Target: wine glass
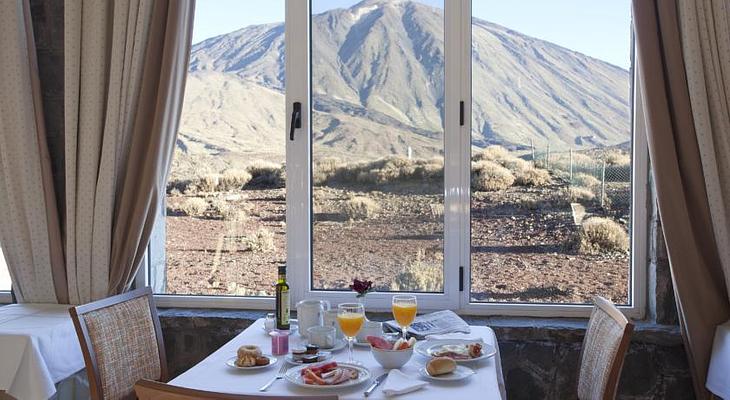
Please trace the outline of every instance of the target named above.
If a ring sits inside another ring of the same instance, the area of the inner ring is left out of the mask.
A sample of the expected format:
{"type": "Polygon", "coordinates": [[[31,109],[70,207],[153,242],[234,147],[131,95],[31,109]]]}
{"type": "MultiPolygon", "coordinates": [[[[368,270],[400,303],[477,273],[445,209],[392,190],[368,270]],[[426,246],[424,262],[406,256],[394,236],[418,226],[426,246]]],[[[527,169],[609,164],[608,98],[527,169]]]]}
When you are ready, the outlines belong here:
{"type": "Polygon", "coordinates": [[[417,313],[417,300],[415,295],[395,295],[392,299],[392,312],[396,321],[402,330],[402,336],[405,341],[408,327],[413,323],[417,313]]]}
{"type": "Polygon", "coordinates": [[[338,311],[337,320],[341,330],[345,336],[348,342],[349,358],[349,363],[355,363],[353,356],[353,343],[354,339],[360,331],[364,323],[365,317],[365,313],[363,304],[357,303],[344,303],[339,305],[338,306],[338,311]]]}

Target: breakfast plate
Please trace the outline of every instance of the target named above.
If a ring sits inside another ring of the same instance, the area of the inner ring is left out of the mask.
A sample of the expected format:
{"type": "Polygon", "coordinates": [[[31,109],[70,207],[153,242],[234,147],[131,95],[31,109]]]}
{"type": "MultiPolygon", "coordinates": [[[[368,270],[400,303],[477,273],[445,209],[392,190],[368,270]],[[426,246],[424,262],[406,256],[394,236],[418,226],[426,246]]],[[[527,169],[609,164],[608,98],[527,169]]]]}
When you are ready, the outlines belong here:
{"type": "Polygon", "coordinates": [[[465,366],[457,365],[454,371],[446,374],[435,376],[430,375],[425,367],[419,369],[419,373],[426,378],[438,381],[457,381],[461,380],[466,379],[475,374],[475,371],[465,366]]]}
{"type": "Polygon", "coordinates": [[[239,367],[235,363],[238,357],[234,356],[226,360],[226,365],[232,368],[243,371],[259,370],[268,368],[273,365],[277,363],[278,359],[272,355],[266,354],[261,355],[269,359],[269,363],[266,365],[247,367],[239,367]]]}
{"type": "MultiPolygon", "coordinates": [[[[370,380],[372,375],[368,369],[360,365],[345,363],[337,363],[337,367],[357,371],[357,378],[351,379],[343,383],[331,385],[306,384],[304,378],[302,375],[302,369],[309,368],[318,364],[314,364],[307,366],[295,367],[288,370],[285,374],[285,379],[295,386],[312,389],[321,390],[345,388],[359,385],[370,380]]],[[[321,365],[325,363],[320,363],[321,365]]]]}
{"type": "Polygon", "coordinates": [[[496,354],[496,349],[493,345],[481,342],[471,340],[451,339],[444,339],[440,340],[428,340],[418,342],[415,347],[415,352],[425,357],[450,356],[444,352],[463,353],[465,358],[452,357],[457,363],[472,362],[492,357],[496,354]],[[479,356],[473,357],[467,356],[468,352],[466,346],[477,342],[481,347],[481,352],[479,356]]]}

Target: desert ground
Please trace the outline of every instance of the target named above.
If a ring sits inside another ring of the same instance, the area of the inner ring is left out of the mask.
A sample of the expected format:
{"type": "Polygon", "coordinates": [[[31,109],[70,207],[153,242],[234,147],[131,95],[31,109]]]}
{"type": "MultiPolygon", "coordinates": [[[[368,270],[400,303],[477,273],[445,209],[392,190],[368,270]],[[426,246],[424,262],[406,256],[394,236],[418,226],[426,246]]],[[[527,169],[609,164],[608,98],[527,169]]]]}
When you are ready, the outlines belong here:
{"type": "MultiPolygon", "coordinates": [[[[514,170],[514,183],[493,187],[507,167],[526,168],[534,175],[536,168],[505,160],[503,155],[500,170],[478,168],[496,168],[491,161],[476,160],[472,167],[473,191],[471,209],[472,255],[471,296],[473,301],[587,303],[598,293],[617,303],[628,302],[629,268],[627,205],[617,200],[626,195],[628,182],[605,182],[606,199],[603,208],[592,193],[596,193],[595,181],[584,178],[592,190],[576,186],[575,180],[568,182],[556,171],[536,174],[542,180],[526,180],[522,172],[514,170]],[[482,188],[474,185],[483,177],[488,184],[482,188]],[[577,225],[575,207],[581,211],[577,225]]],[[[313,286],[319,289],[346,289],[353,278],[373,280],[377,290],[442,291],[443,237],[443,192],[438,173],[432,174],[434,161],[421,164],[401,160],[395,163],[370,164],[366,167],[332,166],[333,162],[316,170],[313,192],[313,286]]],[[[187,180],[184,185],[174,181],[167,190],[167,292],[172,293],[231,295],[271,295],[277,266],[286,262],[284,174],[269,165],[269,169],[252,167],[252,174],[225,172],[218,176],[187,180]]]]}

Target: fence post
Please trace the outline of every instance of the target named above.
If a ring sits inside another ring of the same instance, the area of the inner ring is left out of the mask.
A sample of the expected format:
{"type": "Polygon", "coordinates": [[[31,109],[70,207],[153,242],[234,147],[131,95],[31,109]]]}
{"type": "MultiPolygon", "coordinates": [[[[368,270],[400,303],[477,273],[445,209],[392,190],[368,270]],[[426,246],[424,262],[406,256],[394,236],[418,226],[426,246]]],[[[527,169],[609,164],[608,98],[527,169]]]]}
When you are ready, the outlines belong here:
{"type": "Polygon", "coordinates": [[[604,159],[602,163],[601,178],[601,193],[600,204],[601,208],[605,208],[604,207],[606,184],[605,174],[606,168],[606,163],[604,159]]]}
{"type": "Polygon", "coordinates": [[[545,169],[549,171],[550,165],[549,161],[550,159],[550,145],[548,141],[547,145],[546,154],[545,169]]]}
{"type": "Polygon", "coordinates": [[[535,150],[532,137],[531,139],[530,137],[530,144],[532,159],[533,167],[536,167],[535,156],[535,150]]]}
{"type": "Polygon", "coordinates": [[[569,171],[569,177],[570,183],[572,186],[573,176],[573,152],[572,148],[570,149],[569,150],[569,166],[570,164],[569,171]]]}

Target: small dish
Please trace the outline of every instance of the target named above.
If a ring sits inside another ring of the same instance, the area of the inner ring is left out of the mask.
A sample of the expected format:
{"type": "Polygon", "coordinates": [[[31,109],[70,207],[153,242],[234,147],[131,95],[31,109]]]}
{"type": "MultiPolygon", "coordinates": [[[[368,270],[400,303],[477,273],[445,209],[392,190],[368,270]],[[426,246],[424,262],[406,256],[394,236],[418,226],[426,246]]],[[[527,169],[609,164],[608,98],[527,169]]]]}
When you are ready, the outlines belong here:
{"type": "Polygon", "coordinates": [[[239,370],[245,371],[258,370],[265,369],[270,367],[278,362],[277,358],[271,355],[267,354],[261,355],[269,359],[269,364],[265,365],[248,367],[238,367],[235,363],[238,357],[234,356],[226,360],[226,365],[232,368],[239,370]]]}
{"type": "Polygon", "coordinates": [[[371,347],[371,353],[375,360],[386,370],[395,369],[399,369],[409,362],[413,353],[413,347],[401,350],[385,350],[371,347]]]}
{"type": "Polygon", "coordinates": [[[466,379],[470,377],[475,374],[475,371],[470,368],[461,365],[457,365],[456,369],[451,373],[435,376],[430,375],[427,371],[425,367],[420,368],[419,371],[420,374],[425,377],[437,381],[458,381],[466,379]]]}
{"type": "MultiPolygon", "coordinates": [[[[319,357],[319,358],[317,362],[321,362],[329,360],[333,358],[332,353],[327,351],[322,351],[318,353],[319,357]]],[[[287,363],[294,365],[309,365],[307,364],[306,364],[301,361],[294,361],[293,357],[291,353],[289,353],[284,358],[287,363]]]]}

